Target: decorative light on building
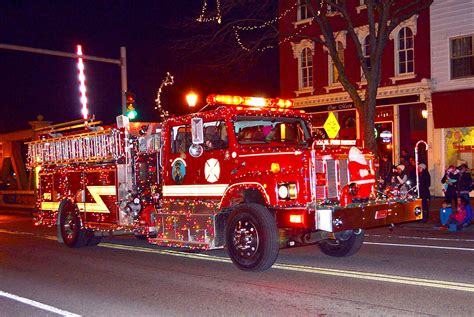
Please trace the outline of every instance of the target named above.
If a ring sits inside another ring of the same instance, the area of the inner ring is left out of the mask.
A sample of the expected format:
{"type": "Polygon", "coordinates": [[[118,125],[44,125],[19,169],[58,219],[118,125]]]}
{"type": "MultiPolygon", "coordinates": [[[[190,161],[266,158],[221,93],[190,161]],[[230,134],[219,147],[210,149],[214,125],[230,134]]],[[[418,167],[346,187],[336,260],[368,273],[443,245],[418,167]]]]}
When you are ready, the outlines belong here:
{"type": "Polygon", "coordinates": [[[423,118],[426,119],[427,119],[428,115],[428,110],[425,109],[421,111],[422,115],[423,118]]]}
{"type": "MultiPolygon", "coordinates": [[[[82,110],[81,112],[84,119],[88,119],[88,111],[87,102],[88,102],[86,94],[85,78],[84,67],[83,59],[79,57],[77,66],[78,68],[78,76],[80,85],[79,89],[80,91],[80,99],[82,106],[82,110]]],[[[77,45],[77,55],[82,56],[83,54],[82,47],[81,45],[77,45]]]]}

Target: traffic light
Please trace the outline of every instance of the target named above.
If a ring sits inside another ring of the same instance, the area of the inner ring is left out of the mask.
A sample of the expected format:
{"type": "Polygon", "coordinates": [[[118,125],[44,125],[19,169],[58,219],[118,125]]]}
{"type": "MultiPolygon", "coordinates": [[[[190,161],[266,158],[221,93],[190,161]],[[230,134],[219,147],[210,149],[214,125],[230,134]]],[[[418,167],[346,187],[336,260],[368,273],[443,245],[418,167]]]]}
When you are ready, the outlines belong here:
{"type": "Polygon", "coordinates": [[[129,92],[125,92],[126,102],[126,114],[125,114],[128,118],[132,120],[136,118],[137,116],[137,112],[135,109],[135,96],[133,93],[129,92]]]}

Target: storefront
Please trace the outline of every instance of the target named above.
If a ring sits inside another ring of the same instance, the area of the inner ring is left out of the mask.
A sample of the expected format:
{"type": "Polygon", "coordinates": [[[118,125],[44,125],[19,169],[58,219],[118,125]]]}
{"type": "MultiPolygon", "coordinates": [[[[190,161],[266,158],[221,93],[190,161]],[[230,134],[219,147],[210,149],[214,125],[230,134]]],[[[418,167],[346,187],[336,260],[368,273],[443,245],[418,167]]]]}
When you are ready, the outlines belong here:
{"type": "Polygon", "coordinates": [[[441,165],[445,168],[450,165],[456,165],[459,160],[465,160],[471,169],[474,165],[474,89],[461,90],[444,92],[437,92],[432,95],[434,123],[435,129],[440,129],[441,135],[442,150],[441,165]]]}
{"type": "MultiPolygon", "coordinates": [[[[399,158],[399,150],[406,149],[413,157],[415,144],[420,140],[427,140],[427,120],[423,116],[426,112],[427,107],[419,93],[410,95],[394,96],[385,89],[380,89],[379,96],[377,102],[375,120],[375,135],[378,147],[379,155],[387,155],[392,158],[393,162],[398,162],[399,158]]],[[[324,102],[324,96],[300,98],[295,99],[295,107],[303,109],[308,113],[312,114],[313,131],[318,138],[327,138],[323,126],[330,112],[334,113],[340,126],[340,129],[336,139],[347,140],[358,140],[360,135],[358,124],[357,112],[352,102],[338,103],[323,105],[313,105],[324,102]]],[[[426,151],[422,151],[421,156],[425,163],[427,160],[426,151]]],[[[421,89],[418,91],[425,91],[421,89]]]]}

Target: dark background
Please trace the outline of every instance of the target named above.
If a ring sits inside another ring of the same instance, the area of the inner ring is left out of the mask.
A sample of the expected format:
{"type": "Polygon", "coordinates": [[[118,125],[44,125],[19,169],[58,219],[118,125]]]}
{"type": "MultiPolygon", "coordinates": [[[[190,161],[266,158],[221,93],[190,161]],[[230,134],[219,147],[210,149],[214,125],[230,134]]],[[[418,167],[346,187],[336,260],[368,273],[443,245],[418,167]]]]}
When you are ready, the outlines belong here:
{"type": "MultiPolygon", "coordinates": [[[[184,0],[134,1],[130,0],[104,1],[14,1],[0,0],[0,43],[63,51],[74,53],[77,44],[81,44],[85,55],[119,59],[121,45],[127,48],[128,88],[136,95],[138,121],[157,121],[158,115],[154,108],[157,91],[168,70],[175,78],[175,84],[164,88],[162,95],[162,106],[172,114],[181,114],[191,112],[186,108],[184,96],[191,88],[200,95],[199,105],[204,105],[206,95],[212,93],[222,93],[246,95],[277,96],[279,91],[278,54],[276,49],[265,52],[249,70],[236,69],[219,71],[216,67],[211,70],[200,65],[210,63],[210,59],[202,58],[207,54],[184,54],[175,49],[174,42],[189,35],[182,25],[194,21],[201,12],[203,0],[184,0]]],[[[5,50],[0,50],[0,84],[1,102],[0,133],[29,127],[27,122],[35,119],[41,113],[45,119],[55,123],[78,119],[81,115],[76,59],[5,50]]],[[[86,81],[89,111],[105,123],[113,123],[121,110],[120,97],[120,69],[117,65],[85,61],[86,81]]],[[[219,43],[209,48],[209,56],[219,55],[219,43]]]]}

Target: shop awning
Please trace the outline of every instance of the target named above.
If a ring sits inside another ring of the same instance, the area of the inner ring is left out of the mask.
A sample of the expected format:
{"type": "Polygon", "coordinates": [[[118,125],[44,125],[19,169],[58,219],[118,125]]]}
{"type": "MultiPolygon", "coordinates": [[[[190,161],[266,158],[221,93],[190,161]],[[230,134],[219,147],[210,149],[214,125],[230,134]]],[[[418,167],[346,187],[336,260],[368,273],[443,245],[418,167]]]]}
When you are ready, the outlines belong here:
{"type": "Polygon", "coordinates": [[[474,89],[470,89],[466,90],[461,90],[446,92],[433,93],[432,97],[434,124],[435,128],[469,127],[474,125],[474,89]]]}

